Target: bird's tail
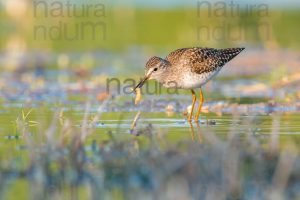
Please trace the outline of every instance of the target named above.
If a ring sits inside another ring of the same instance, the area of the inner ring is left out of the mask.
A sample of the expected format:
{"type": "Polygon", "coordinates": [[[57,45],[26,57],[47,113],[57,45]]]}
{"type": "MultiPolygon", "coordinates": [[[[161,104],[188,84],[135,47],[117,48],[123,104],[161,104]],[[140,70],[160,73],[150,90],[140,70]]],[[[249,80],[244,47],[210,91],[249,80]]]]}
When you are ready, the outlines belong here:
{"type": "Polygon", "coordinates": [[[225,49],[221,49],[220,51],[220,55],[224,60],[226,62],[230,61],[232,59],[237,56],[240,52],[244,50],[246,48],[229,48],[225,49]]]}

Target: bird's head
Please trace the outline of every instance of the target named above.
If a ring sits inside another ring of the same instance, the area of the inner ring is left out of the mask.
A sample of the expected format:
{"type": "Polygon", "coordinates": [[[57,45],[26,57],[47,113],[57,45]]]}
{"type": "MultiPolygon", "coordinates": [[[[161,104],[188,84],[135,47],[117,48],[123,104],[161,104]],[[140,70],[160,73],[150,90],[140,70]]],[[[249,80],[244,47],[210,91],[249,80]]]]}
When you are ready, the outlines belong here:
{"type": "Polygon", "coordinates": [[[170,65],[171,65],[169,61],[166,60],[159,57],[154,56],[147,61],[145,68],[145,75],[144,77],[138,84],[135,88],[141,88],[147,80],[149,80],[154,79],[159,81],[164,73],[170,65]]]}

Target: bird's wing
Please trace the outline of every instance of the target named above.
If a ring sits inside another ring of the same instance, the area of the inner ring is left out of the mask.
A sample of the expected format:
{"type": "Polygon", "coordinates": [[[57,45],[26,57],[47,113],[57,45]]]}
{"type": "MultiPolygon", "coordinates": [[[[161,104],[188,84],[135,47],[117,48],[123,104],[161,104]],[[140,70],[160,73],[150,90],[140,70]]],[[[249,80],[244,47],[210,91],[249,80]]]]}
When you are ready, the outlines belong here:
{"type": "Polygon", "coordinates": [[[194,47],[196,48],[191,48],[179,49],[169,54],[166,59],[172,64],[176,64],[180,62],[184,62],[184,64],[190,66],[192,71],[199,74],[206,73],[217,70],[215,69],[221,67],[233,58],[243,50],[245,48],[238,48],[222,49],[206,48],[202,48],[194,47]]]}
{"type": "Polygon", "coordinates": [[[180,48],[182,49],[178,49],[170,53],[165,59],[168,61],[173,65],[179,62],[180,62],[182,55],[189,49],[191,48],[180,48]]]}
{"type": "Polygon", "coordinates": [[[187,64],[190,66],[192,71],[199,74],[206,73],[216,70],[216,69],[220,64],[218,57],[219,51],[219,50],[211,48],[191,48],[193,49],[189,49],[189,51],[185,53],[185,56],[187,60],[187,64]]]}

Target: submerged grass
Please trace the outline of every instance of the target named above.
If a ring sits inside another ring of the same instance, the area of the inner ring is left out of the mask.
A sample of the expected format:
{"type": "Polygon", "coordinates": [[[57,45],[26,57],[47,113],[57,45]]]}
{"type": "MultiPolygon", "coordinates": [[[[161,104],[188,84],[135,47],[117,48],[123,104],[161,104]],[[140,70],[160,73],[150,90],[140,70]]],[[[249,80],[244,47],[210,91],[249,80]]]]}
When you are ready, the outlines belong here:
{"type": "Polygon", "coordinates": [[[28,120],[24,111],[24,118],[20,118],[18,129],[25,143],[22,147],[28,158],[21,158],[27,160],[26,164],[20,165],[17,159],[0,161],[0,194],[3,199],[15,199],[19,197],[26,197],[30,199],[168,199],[296,199],[300,197],[299,186],[300,158],[294,143],[290,142],[286,148],[280,149],[279,133],[280,129],[279,119],[275,117],[272,122],[272,129],[269,136],[263,139],[263,145],[260,137],[251,131],[241,134],[233,123],[227,135],[225,140],[220,139],[209,127],[191,126],[191,133],[192,139],[175,142],[170,142],[165,134],[157,130],[150,125],[142,128],[135,128],[139,133],[140,137],[109,132],[102,133],[107,135],[107,139],[99,140],[89,140],[87,136],[95,131],[95,123],[102,117],[97,114],[89,121],[89,105],[79,128],[58,110],[54,116],[49,128],[42,127],[37,138],[30,131],[28,120]],[[63,121],[59,120],[63,117],[63,121]]]}

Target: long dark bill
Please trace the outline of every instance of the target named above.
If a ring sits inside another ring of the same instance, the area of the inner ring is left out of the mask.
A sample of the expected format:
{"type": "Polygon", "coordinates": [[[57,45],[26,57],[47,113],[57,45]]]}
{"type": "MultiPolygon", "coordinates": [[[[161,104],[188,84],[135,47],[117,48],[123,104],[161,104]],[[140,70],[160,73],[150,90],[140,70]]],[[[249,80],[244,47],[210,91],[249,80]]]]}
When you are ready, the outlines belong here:
{"type": "Polygon", "coordinates": [[[137,88],[141,88],[148,79],[150,77],[146,76],[135,86],[135,87],[133,91],[135,91],[137,88]]]}

